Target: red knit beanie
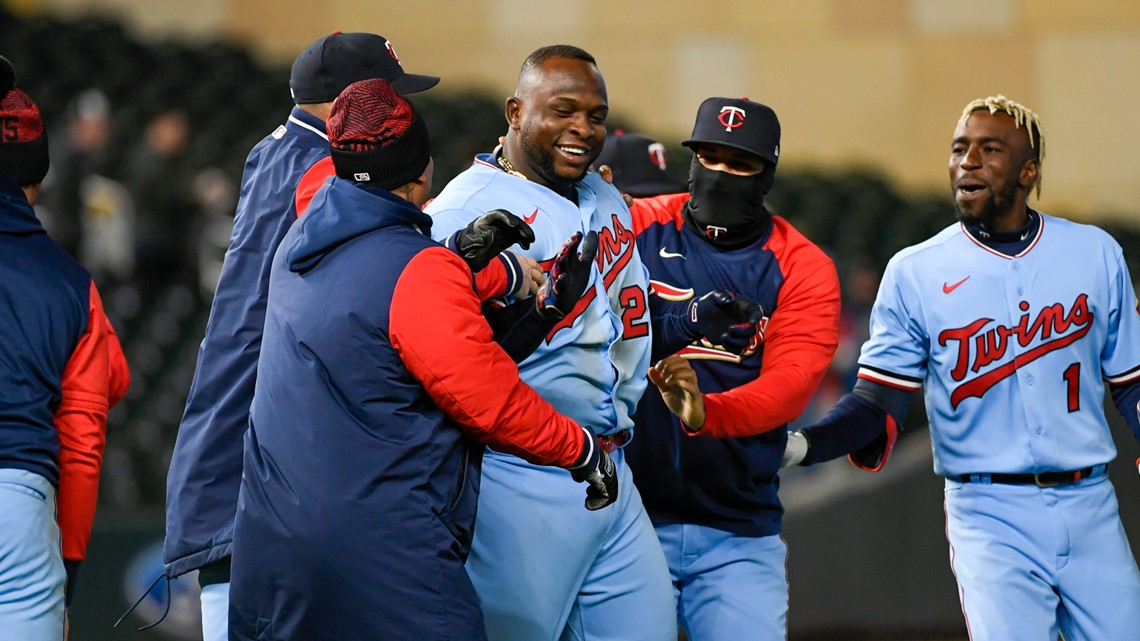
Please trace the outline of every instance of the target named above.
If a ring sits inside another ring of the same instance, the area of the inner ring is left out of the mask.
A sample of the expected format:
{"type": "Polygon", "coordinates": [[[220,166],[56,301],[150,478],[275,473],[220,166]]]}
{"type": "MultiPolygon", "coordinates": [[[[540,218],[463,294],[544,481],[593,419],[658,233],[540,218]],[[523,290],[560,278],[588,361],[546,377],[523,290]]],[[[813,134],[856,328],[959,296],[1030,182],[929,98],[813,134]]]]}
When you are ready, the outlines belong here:
{"type": "Polygon", "coordinates": [[[333,163],[338,177],[370,184],[383,189],[392,189],[418,178],[426,168],[430,160],[430,142],[426,126],[411,104],[382,79],[371,79],[350,84],[334,101],[326,126],[329,138],[333,163]]]}
{"type": "Polygon", "coordinates": [[[0,170],[22,186],[38,184],[42,182],[48,171],[49,159],[47,137],[38,107],[26,93],[16,87],[16,76],[14,66],[5,58],[0,55],[0,170]]]}

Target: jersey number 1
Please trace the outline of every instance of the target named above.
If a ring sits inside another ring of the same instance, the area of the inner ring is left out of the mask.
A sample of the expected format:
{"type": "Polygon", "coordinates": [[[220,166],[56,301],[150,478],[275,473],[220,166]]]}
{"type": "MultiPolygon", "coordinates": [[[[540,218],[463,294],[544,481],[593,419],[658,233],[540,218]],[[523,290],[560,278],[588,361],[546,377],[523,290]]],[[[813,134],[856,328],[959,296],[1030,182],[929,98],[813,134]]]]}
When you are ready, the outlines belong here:
{"type": "Polygon", "coordinates": [[[1080,363],[1074,362],[1064,370],[1063,377],[1067,384],[1067,396],[1068,412],[1072,413],[1080,410],[1079,402],[1080,376],[1080,363]]]}

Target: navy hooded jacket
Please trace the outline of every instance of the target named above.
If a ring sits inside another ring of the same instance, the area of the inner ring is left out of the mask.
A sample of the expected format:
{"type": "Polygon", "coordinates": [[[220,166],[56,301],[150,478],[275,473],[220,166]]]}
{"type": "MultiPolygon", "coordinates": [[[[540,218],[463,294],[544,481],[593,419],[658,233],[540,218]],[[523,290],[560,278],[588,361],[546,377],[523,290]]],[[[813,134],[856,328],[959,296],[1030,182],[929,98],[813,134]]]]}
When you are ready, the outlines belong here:
{"type": "Polygon", "coordinates": [[[234,639],[481,638],[483,625],[478,601],[463,567],[474,523],[483,442],[541,464],[572,466],[582,452],[585,432],[573,421],[560,415],[519,379],[516,366],[492,339],[468,267],[460,258],[427,236],[432,219],[393,194],[333,177],[313,199],[308,212],[286,235],[273,261],[256,386],[246,441],[232,558],[230,631],[234,639]]]}

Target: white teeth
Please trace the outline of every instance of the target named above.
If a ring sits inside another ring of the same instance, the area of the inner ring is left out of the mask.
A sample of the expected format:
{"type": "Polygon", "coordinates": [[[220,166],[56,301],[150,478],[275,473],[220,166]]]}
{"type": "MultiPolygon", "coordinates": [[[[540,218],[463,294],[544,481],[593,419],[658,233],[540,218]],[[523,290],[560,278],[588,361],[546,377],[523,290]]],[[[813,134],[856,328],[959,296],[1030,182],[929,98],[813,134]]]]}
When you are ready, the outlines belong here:
{"type": "Polygon", "coordinates": [[[586,150],[581,148],[568,147],[562,146],[557,147],[563,151],[569,154],[574,155],[582,155],[586,154],[586,150]]]}

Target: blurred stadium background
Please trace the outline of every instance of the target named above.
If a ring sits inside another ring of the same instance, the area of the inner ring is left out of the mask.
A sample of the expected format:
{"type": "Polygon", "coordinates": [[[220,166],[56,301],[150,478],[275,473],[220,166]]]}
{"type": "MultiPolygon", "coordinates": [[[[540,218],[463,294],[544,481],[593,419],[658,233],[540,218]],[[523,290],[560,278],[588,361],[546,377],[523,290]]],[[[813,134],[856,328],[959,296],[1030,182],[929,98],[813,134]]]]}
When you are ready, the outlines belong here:
{"type": "MultiPolygon", "coordinates": [[[[896,250],[925,238],[952,220],[944,172],[947,144],[961,107],[975,97],[1002,92],[1037,109],[1049,131],[1042,210],[1107,227],[1126,250],[1134,280],[1140,278],[1140,128],[1126,124],[1140,106],[1140,3],[1130,0],[1076,3],[1059,0],[725,0],[700,6],[681,0],[523,2],[490,0],[408,2],[208,0],[0,0],[0,52],[16,64],[23,88],[38,102],[51,133],[53,167],[39,212],[52,234],[66,240],[95,275],[126,349],[134,378],[128,397],[112,413],[97,524],[72,614],[72,640],[197,639],[196,583],[192,577],[146,589],[160,572],[165,474],[228,237],[245,153],[282,121],[289,110],[288,66],[306,44],[334,29],[377,32],[393,40],[408,70],[444,77],[438,89],[412,97],[428,122],[435,150],[437,190],[502,133],[502,101],[511,91],[519,62],[534,48],[557,41],[581,45],[595,55],[608,80],[612,127],[645,133],[668,144],[671,173],[685,179],[690,155],[676,143],[688,133],[698,103],[709,95],[745,95],[775,107],[784,126],[780,171],[769,204],[836,257],[844,292],[844,343],[807,419],[829,406],[848,386],[881,269],[896,250]],[[145,592],[142,605],[115,630],[113,621],[145,592]],[[170,604],[164,623],[142,633],[135,628],[158,619],[170,604]]],[[[923,411],[916,404],[892,464],[875,476],[841,463],[783,474],[791,591],[790,638],[800,640],[965,640],[955,585],[947,563],[939,478],[933,477],[923,411]]],[[[1140,447],[1110,407],[1120,457],[1111,468],[1134,549],[1140,550],[1140,480],[1132,463],[1140,447]]]]}

